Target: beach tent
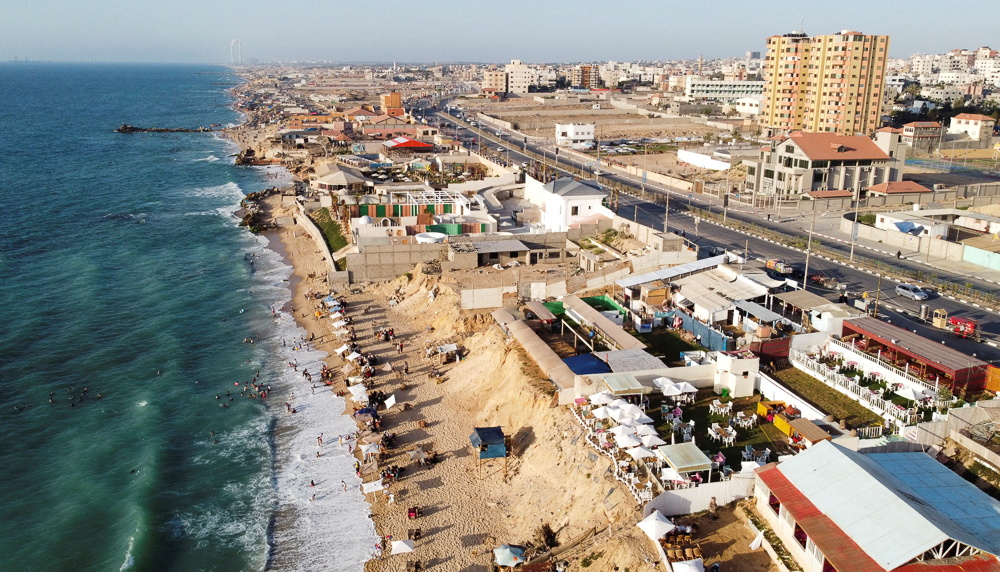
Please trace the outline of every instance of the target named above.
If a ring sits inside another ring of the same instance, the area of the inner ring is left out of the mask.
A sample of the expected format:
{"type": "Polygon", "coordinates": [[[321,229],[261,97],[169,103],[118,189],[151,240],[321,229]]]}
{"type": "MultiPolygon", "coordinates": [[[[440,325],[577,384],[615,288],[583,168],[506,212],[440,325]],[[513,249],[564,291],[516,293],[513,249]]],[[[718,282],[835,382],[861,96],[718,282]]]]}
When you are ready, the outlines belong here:
{"type": "Polygon", "coordinates": [[[495,560],[497,565],[503,567],[514,567],[524,563],[524,549],[514,546],[504,544],[494,550],[495,560]]]}
{"type": "Polygon", "coordinates": [[[354,416],[357,417],[361,415],[369,415],[373,417],[373,418],[377,418],[378,416],[377,412],[373,409],[369,407],[364,408],[360,409],[354,413],[354,416]]]}
{"type": "Polygon", "coordinates": [[[354,371],[354,366],[351,364],[345,364],[342,368],[342,374],[346,376],[347,375],[354,371]]]}
{"type": "Polygon", "coordinates": [[[394,406],[396,403],[396,398],[394,394],[388,397],[384,402],[385,409],[387,410],[394,406]]]}
{"type": "Polygon", "coordinates": [[[671,565],[674,572],[705,572],[704,564],[701,558],[696,558],[698,559],[676,562],[672,562],[671,565]]]}
{"type": "Polygon", "coordinates": [[[641,441],[640,441],[633,435],[619,435],[615,436],[615,440],[618,446],[622,448],[636,447],[641,445],[641,441]]]}
{"type": "Polygon", "coordinates": [[[662,515],[659,511],[653,510],[647,517],[640,521],[637,525],[653,542],[657,542],[658,540],[674,530],[675,526],[669,519],[662,515]]]}
{"type": "Polygon", "coordinates": [[[350,345],[349,344],[345,344],[338,349],[334,351],[338,356],[343,354],[349,350],[350,349],[350,345]]]}
{"type": "Polygon", "coordinates": [[[394,555],[399,554],[413,552],[414,548],[414,544],[412,540],[405,540],[397,541],[393,540],[391,546],[391,550],[390,554],[394,555]]]}
{"type": "Polygon", "coordinates": [[[384,489],[382,478],[377,480],[362,484],[362,490],[363,494],[372,493],[380,491],[384,489]]]}
{"type": "Polygon", "coordinates": [[[380,433],[369,431],[365,431],[359,435],[358,440],[359,443],[380,443],[382,438],[382,434],[380,433]]]}
{"type": "Polygon", "coordinates": [[[369,398],[366,387],[362,384],[358,384],[347,387],[354,401],[363,402],[367,402],[369,398]]]}
{"type": "Polygon", "coordinates": [[[347,356],[347,359],[352,362],[358,358],[361,357],[361,354],[357,352],[352,352],[351,354],[347,356]]]}
{"type": "Polygon", "coordinates": [[[628,453],[633,459],[638,460],[645,458],[655,457],[655,453],[649,449],[641,445],[633,448],[626,449],[626,453],[628,453]]]}
{"type": "Polygon", "coordinates": [[[423,450],[422,448],[419,448],[409,452],[410,459],[414,461],[418,461],[427,458],[428,456],[423,450]]]}
{"type": "MultiPolygon", "coordinates": [[[[338,328],[338,329],[342,328],[347,325],[347,322],[343,320],[338,320],[340,321],[336,321],[333,325],[334,328],[338,328]]],[[[336,317],[333,318],[336,319],[336,317]]]]}

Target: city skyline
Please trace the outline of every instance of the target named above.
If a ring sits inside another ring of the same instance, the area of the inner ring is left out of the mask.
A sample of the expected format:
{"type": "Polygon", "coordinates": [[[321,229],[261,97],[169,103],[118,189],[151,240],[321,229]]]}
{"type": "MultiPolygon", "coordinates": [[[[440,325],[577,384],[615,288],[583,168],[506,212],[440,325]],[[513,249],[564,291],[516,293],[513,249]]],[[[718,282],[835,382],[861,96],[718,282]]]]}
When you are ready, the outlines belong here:
{"type": "Polygon", "coordinates": [[[650,3],[627,0],[610,6],[590,0],[542,3],[512,0],[500,7],[453,0],[439,0],[416,11],[411,4],[390,0],[373,7],[308,0],[284,7],[258,1],[209,3],[180,0],[167,4],[141,4],[110,0],[99,7],[66,0],[39,0],[8,7],[0,28],[0,61],[19,59],[58,61],[230,63],[230,42],[241,38],[244,61],[427,62],[431,61],[500,63],[515,59],[528,62],[645,61],[737,57],[748,51],[766,51],[766,38],[801,29],[809,35],[834,34],[844,29],[891,37],[890,57],[907,57],[914,53],[941,53],[958,48],[973,49],[996,42],[989,13],[1000,16],[1000,7],[981,7],[977,18],[942,19],[934,16],[939,4],[925,0],[882,4],[853,0],[804,8],[800,3],[781,1],[755,6],[734,2],[718,2],[707,8],[702,5],[676,5],[650,11],[650,3]]]}

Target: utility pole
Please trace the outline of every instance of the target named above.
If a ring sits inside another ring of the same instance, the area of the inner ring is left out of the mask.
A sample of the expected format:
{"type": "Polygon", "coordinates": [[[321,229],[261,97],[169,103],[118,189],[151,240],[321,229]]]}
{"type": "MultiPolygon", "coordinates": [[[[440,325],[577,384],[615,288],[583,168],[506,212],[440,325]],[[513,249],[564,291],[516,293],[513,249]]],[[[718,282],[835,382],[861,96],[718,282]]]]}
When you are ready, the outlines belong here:
{"type": "Polygon", "coordinates": [[[814,228],[816,211],[814,209],[814,216],[811,223],[808,237],[807,250],[807,254],[805,264],[805,268],[803,280],[803,290],[807,290],[809,278],[809,268],[811,253],[811,244],[814,228]]]}
{"type": "Polygon", "coordinates": [[[880,298],[881,288],[882,274],[879,272],[878,277],[877,286],[875,296],[875,303],[873,313],[873,317],[877,319],[878,317],[878,310],[880,298]]]}
{"type": "Polygon", "coordinates": [[[857,242],[858,234],[860,203],[860,191],[859,189],[856,201],[855,215],[852,227],[851,245],[850,249],[849,262],[853,263],[855,244],[857,242]]]}
{"type": "Polygon", "coordinates": [[[669,194],[665,194],[666,201],[665,205],[664,228],[664,233],[669,233],[669,194]]]}

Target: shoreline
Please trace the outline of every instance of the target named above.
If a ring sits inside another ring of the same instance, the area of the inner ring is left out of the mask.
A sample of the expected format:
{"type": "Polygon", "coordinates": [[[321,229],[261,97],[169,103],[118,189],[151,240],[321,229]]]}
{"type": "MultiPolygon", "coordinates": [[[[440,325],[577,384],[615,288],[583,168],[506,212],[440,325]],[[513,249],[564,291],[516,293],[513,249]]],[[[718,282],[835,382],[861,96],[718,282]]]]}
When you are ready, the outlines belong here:
{"type": "MultiPolygon", "coordinates": [[[[356,565],[367,572],[404,570],[407,562],[419,561],[424,569],[489,570],[493,563],[492,549],[502,544],[534,546],[537,553],[546,543],[546,530],[562,544],[580,542],[558,556],[576,568],[593,565],[597,569],[647,569],[659,559],[635,524],[640,518],[634,498],[611,475],[609,461],[582,444],[583,429],[568,410],[554,406],[539,381],[545,378],[516,342],[512,342],[495,327],[489,311],[460,310],[459,296],[436,274],[424,274],[421,266],[393,280],[367,285],[357,293],[337,290],[336,295],[345,299],[362,354],[372,353],[379,361],[368,388],[396,396],[397,405],[382,412],[382,431],[395,433],[394,444],[378,452],[377,472],[344,480],[352,484],[376,480],[379,472],[395,466],[402,474],[383,491],[360,496],[313,468],[320,478],[313,489],[310,476],[285,483],[286,466],[317,467],[317,458],[295,453],[313,447],[315,424],[310,425],[314,406],[322,400],[330,411],[324,422],[346,421],[342,434],[360,430],[350,413],[356,404],[325,398],[346,389],[345,360],[335,351],[345,341],[337,339],[325,317],[313,313],[318,301],[305,295],[312,290],[326,296],[324,249],[295,224],[263,233],[271,249],[293,268],[287,282],[291,297],[283,310],[306,335],[308,348],[334,372],[332,385],[313,395],[299,377],[291,379],[286,402],[300,411],[289,416],[277,410],[274,433],[276,497],[274,542],[269,547],[268,569],[332,569],[356,569],[320,546],[326,537],[304,547],[285,544],[284,533],[347,534],[355,550],[365,550],[361,535],[367,532],[339,519],[342,505],[357,501],[349,510],[365,510],[364,528],[372,531],[366,560],[356,565]],[[511,440],[509,459],[480,461],[468,441],[474,427],[500,427],[511,440]],[[445,364],[424,352],[429,347],[457,343],[462,360],[445,364]],[[389,556],[388,541],[404,539],[419,530],[413,553],[389,556]],[[414,462],[411,453],[418,449],[437,454],[438,462],[427,466],[414,462]],[[395,330],[396,342],[377,339],[374,332],[388,326],[395,330]],[[325,495],[313,503],[307,496],[315,489],[325,495]],[[419,507],[423,513],[416,519],[409,516],[410,507],[419,507]],[[321,517],[330,530],[315,530],[321,517]],[[409,376],[401,376],[403,361],[409,366],[409,376]],[[324,503],[328,495],[343,502],[324,503]],[[318,520],[302,519],[307,512],[318,520]],[[301,386],[305,395],[294,397],[301,386]]],[[[281,195],[271,195],[260,201],[265,222],[289,214],[292,209],[281,206],[281,195]]],[[[262,141],[263,130],[245,123],[225,131],[236,135],[233,143],[262,141]]],[[[322,457],[346,455],[354,451],[333,441],[338,433],[327,430],[322,457]]],[[[737,572],[771,569],[729,557],[724,566],[737,572]]],[[[738,529],[741,523],[732,518],[725,525],[738,529]]],[[[703,522],[706,532],[714,525],[703,522]]]]}

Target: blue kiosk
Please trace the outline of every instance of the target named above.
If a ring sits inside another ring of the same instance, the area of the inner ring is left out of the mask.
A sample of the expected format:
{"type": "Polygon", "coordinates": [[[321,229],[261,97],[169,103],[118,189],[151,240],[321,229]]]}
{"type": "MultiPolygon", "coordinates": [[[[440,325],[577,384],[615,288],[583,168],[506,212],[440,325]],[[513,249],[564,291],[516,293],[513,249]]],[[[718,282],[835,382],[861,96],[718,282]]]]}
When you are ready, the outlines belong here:
{"type": "Polygon", "coordinates": [[[470,435],[470,441],[472,446],[478,453],[478,462],[481,473],[481,464],[483,459],[497,459],[501,458],[505,459],[504,468],[505,476],[507,470],[508,446],[506,437],[500,427],[487,427],[483,428],[475,428],[474,433],[470,435]]]}

